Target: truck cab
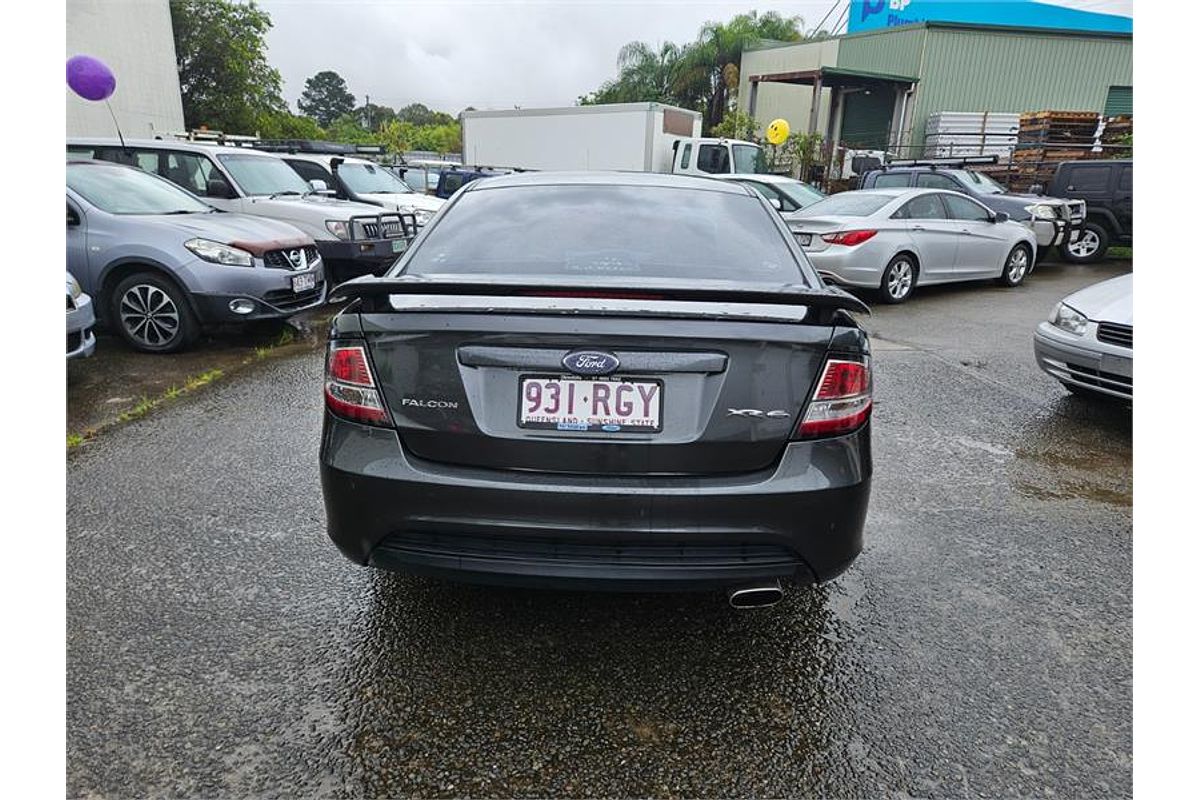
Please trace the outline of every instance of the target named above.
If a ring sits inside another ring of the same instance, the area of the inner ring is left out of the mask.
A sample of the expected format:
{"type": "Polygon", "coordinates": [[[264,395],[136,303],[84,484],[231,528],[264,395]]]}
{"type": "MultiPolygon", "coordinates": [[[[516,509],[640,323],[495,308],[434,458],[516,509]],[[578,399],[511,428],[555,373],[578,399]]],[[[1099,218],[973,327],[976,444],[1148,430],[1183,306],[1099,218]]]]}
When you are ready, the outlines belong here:
{"type": "Polygon", "coordinates": [[[680,138],[672,146],[673,154],[672,173],[698,175],[759,174],[767,172],[765,159],[761,146],[748,141],[714,138],[680,138]]]}

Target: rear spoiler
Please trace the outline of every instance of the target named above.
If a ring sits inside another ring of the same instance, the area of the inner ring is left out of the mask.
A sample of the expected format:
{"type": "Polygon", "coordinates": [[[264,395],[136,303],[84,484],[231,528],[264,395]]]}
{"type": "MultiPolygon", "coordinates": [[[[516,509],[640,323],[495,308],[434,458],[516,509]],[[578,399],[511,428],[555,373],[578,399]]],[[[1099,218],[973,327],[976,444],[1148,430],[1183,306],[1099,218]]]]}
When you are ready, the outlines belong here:
{"type": "Polygon", "coordinates": [[[544,282],[496,276],[481,277],[469,275],[403,275],[394,277],[361,277],[338,285],[328,294],[332,300],[375,299],[392,295],[511,296],[569,298],[573,297],[782,305],[869,313],[869,307],[859,299],[835,286],[810,287],[796,284],[782,284],[777,287],[758,289],[752,285],[728,281],[700,281],[666,280],[626,283],[619,286],[598,287],[591,280],[555,277],[544,282]]]}

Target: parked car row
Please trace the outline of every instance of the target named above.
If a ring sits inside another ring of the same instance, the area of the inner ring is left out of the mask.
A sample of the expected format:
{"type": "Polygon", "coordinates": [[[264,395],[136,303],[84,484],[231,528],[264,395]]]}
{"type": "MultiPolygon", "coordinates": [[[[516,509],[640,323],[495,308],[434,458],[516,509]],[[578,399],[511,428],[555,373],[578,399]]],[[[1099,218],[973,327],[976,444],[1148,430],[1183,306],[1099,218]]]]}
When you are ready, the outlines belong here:
{"type": "Polygon", "coordinates": [[[208,325],[287,317],[324,302],[327,290],[323,257],[312,236],[287,223],[258,216],[222,211],[164,179],[136,168],[100,161],[77,161],[66,164],[67,268],[94,302],[97,316],[135,348],[147,352],[170,353],[185,347],[208,325]]]}

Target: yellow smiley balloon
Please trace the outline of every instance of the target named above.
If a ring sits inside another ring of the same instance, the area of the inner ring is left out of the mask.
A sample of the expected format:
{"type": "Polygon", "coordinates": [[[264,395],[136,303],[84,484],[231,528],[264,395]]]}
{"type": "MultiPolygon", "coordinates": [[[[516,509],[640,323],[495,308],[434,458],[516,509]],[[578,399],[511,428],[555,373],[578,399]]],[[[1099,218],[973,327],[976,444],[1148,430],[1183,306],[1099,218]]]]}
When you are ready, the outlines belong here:
{"type": "Polygon", "coordinates": [[[774,145],[782,144],[788,137],[790,133],[790,126],[786,119],[778,118],[770,123],[766,130],[766,138],[768,142],[774,145]]]}

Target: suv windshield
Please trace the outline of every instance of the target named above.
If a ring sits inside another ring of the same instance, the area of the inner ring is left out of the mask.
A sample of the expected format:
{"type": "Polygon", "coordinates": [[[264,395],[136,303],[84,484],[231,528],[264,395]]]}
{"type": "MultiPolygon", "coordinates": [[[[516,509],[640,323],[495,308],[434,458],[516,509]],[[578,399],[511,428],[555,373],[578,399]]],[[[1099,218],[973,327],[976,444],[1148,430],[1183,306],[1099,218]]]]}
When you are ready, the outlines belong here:
{"type": "Polygon", "coordinates": [[[968,170],[945,170],[945,172],[952,174],[971,190],[981,194],[1005,194],[1007,190],[988,176],[984,174],[968,170]]]}
{"type": "Polygon", "coordinates": [[[690,280],[720,280],[775,284],[806,282],[796,257],[772,216],[755,197],[739,193],[654,186],[554,185],[474,189],[461,196],[409,257],[403,272],[411,274],[487,274],[513,276],[566,276],[593,279],[596,285],[619,286],[628,279],[662,278],[690,280]]]}
{"type": "Polygon", "coordinates": [[[218,158],[245,194],[253,196],[280,194],[293,194],[304,195],[310,193],[310,186],[285,161],[271,156],[234,154],[218,154],[218,158]]]}
{"type": "Polygon", "coordinates": [[[338,175],[355,194],[400,193],[411,193],[412,189],[402,180],[386,169],[372,164],[350,163],[342,163],[338,168],[338,175]]]}
{"type": "Polygon", "coordinates": [[[112,214],[174,214],[211,212],[213,208],[168,181],[132,167],[67,163],[67,186],[95,207],[112,214]]]}
{"type": "Polygon", "coordinates": [[[761,174],[767,172],[765,158],[761,148],[755,145],[733,144],[734,173],[749,174],[761,174]]]}

